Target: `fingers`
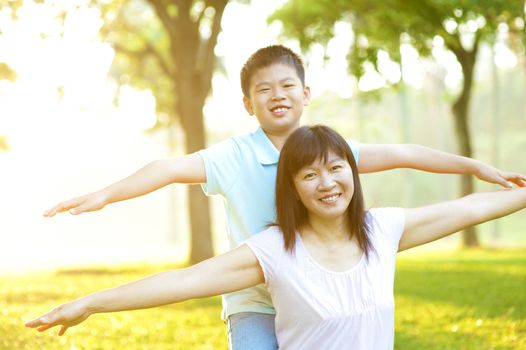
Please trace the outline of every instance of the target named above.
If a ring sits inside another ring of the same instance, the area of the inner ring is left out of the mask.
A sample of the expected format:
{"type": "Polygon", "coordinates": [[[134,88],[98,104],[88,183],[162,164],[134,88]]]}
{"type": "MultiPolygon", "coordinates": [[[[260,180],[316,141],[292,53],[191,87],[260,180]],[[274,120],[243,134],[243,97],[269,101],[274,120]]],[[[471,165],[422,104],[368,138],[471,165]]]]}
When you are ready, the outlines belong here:
{"type": "Polygon", "coordinates": [[[60,336],[65,335],[63,334],[67,331],[68,327],[64,325],[62,325],[60,331],[59,329],[58,335],[60,336]]]}
{"type": "Polygon", "coordinates": [[[34,328],[42,324],[40,318],[34,320],[32,320],[25,323],[25,326],[30,328],[34,328]]]}
{"type": "Polygon", "coordinates": [[[513,183],[508,181],[504,178],[503,177],[499,177],[496,179],[496,183],[500,185],[505,188],[511,188],[513,187],[513,183]]]}
{"type": "MultiPolygon", "coordinates": [[[[54,322],[50,322],[44,317],[43,317],[30,321],[25,324],[25,326],[31,328],[35,328],[39,332],[43,332],[53,327],[58,325],[58,324],[54,322]]],[[[65,325],[61,325],[61,327],[58,333],[59,336],[63,336],[69,327],[65,325]]]]}
{"type": "Polygon", "coordinates": [[[502,176],[504,178],[510,183],[510,187],[514,186],[512,185],[514,184],[518,186],[519,187],[525,187],[526,185],[526,176],[516,173],[503,173],[502,176]]]}
{"type": "Polygon", "coordinates": [[[29,321],[25,323],[25,326],[29,328],[36,328],[38,332],[42,332],[56,325],[54,324],[56,323],[51,322],[49,318],[45,316],[43,316],[36,319],[29,321]]]}
{"type": "Polygon", "coordinates": [[[84,201],[82,205],[79,205],[69,210],[70,214],[75,215],[77,215],[86,212],[97,210],[96,208],[94,209],[92,204],[87,202],[88,201],[84,201]]]}
{"type": "Polygon", "coordinates": [[[514,179],[512,180],[517,186],[522,187],[526,187],[526,176],[524,175],[519,174],[515,174],[514,179]]]}
{"type": "Polygon", "coordinates": [[[43,332],[50,328],[54,326],[55,325],[48,324],[50,325],[46,325],[38,327],[37,330],[39,332],[43,332]]]}
{"type": "Polygon", "coordinates": [[[69,210],[73,214],[78,214],[76,213],[74,208],[78,206],[82,203],[82,198],[77,198],[63,202],[60,203],[54,207],[44,212],[44,217],[53,217],[55,214],[69,210]]]}

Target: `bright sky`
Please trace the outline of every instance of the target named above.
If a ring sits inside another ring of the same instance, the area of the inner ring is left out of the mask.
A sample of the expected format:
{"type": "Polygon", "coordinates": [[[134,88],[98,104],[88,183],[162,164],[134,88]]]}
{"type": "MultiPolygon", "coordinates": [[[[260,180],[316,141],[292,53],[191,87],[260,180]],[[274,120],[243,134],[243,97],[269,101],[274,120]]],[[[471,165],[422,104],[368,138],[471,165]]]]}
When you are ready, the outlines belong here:
{"type": "MultiPolygon", "coordinates": [[[[81,0],[74,1],[56,0],[53,7],[27,1],[19,13],[19,21],[12,22],[6,9],[0,10],[3,34],[0,38],[0,61],[6,62],[17,71],[18,77],[15,83],[0,80],[0,135],[7,136],[11,151],[0,154],[0,256],[0,271],[36,268],[93,261],[124,261],[129,259],[174,258],[184,255],[184,234],[175,239],[171,238],[171,227],[175,224],[184,233],[184,211],[176,209],[183,203],[170,201],[171,190],[181,194],[185,188],[178,187],[162,190],[142,198],[112,206],[100,212],[76,217],[63,215],[50,219],[42,219],[41,212],[59,201],[98,189],[129,174],[152,160],[168,156],[165,134],[145,135],[144,130],[155,122],[155,101],[151,93],[124,86],[120,93],[120,107],[117,111],[111,104],[116,87],[106,76],[115,54],[109,45],[98,42],[96,36],[101,24],[98,11],[75,6],[87,3],[81,0]],[[60,36],[61,28],[53,19],[60,9],[70,10],[66,18],[64,36],[60,36]]],[[[213,80],[214,94],[205,108],[207,126],[212,130],[224,130],[232,134],[253,130],[256,121],[247,115],[242,106],[238,75],[243,62],[258,48],[275,43],[280,30],[277,24],[267,27],[266,16],[285,1],[253,0],[250,6],[233,2],[228,5],[216,51],[224,60],[228,75],[216,75],[213,80]]],[[[327,90],[334,91],[344,97],[351,97],[355,83],[346,73],[347,62],[341,50],[348,46],[352,34],[348,25],[341,22],[336,29],[337,36],[329,45],[327,51],[332,58],[324,65],[322,47],[316,47],[308,54],[307,79],[315,97],[327,90]]],[[[404,70],[404,76],[413,85],[420,86],[425,65],[418,63],[415,51],[409,47],[403,47],[404,59],[412,69],[404,70]]],[[[446,80],[451,86],[458,83],[459,67],[444,50],[436,49],[435,55],[440,58],[447,70],[446,80]]],[[[496,58],[501,66],[514,66],[513,55],[502,45],[496,58]]],[[[371,73],[358,84],[364,90],[383,84],[383,79],[371,73]]],[[[391,80],[400,79],[398,70],[385,60],[380,67],[391,80]]],[[[294,49],[299,49],[294,42],[285,42],[294,49]]],[[[225,244],[219,243],[219,249],[224,249],[225,244]]]]}

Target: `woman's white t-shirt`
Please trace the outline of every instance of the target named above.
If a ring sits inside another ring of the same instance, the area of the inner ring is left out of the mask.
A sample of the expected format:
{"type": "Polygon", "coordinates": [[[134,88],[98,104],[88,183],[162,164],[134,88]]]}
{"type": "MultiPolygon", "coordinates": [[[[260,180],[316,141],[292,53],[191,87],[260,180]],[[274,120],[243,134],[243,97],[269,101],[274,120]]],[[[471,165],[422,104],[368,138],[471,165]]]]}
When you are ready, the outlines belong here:
{"type": "Polygon", "coordinates": [[[313,259],[305,248],[299,235],[296,238],[296,245],[293,253],[287,252],[284,247],[284,240],[279,228],[273,227],[244,241],[255,254],[264,273],[266,286],[271,295],[276,312],[275,326],[279,348],[283,350],[335,349],[377,350],[394,349],[394,300],[393,291],[396,256],[399,242],[404,226],[404,211],[400,208],[369,209],[367,219],[370,226],[370,238],[374,249],[367,259],[364,254],[360,261],[351,269],[341,272],[330,271],[319,264],[313,259]]]}

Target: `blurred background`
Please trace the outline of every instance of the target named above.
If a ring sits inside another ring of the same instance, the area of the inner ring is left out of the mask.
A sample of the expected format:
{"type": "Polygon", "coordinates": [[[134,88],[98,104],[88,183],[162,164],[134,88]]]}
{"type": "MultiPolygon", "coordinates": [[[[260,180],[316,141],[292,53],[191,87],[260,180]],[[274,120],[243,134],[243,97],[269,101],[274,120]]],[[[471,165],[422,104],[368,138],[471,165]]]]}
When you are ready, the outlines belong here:
{"type": "MultiPolygon", "coordinates": [[[[283,1],[279,0],[227,1],[121,1],[0,0],[0,261],[1,274],[91,263],[107,263],[197,260],[228,249],[221,198],[211,198],[209,211],[199,186],[174,185],[134,200],[111,205],[98,212],[73,216],[66,214],[44,219],[42,212],[61,201],[99,189],[128,175],[153,160],[190,153],[231,136],[256,130],[257,122],[244,111],[238,73],[246,59],[259,48],[279,42],[292,48],[305,59],[307,82],[314,96],[302,119],[303,124],[323,123],[335,128],[346,137],[365,143],[416,143],[454,153],[465,154],[510,171],[526,173],[526,104],[525,3],[521,1],[345,1],[283,1]],[[201,203],[199,213],[188,212],[188,199],[201,203]]],[[[437,175],[401,170],[362,176],[368,206],[416,206],[457,197],[472,190],[497,189],[495,185],[462,179],[456,175],[437,175]]],[[[526,246],[526,211],[482,226],[465,236],[458,234],[423,249],[455,249],[468,245],[494,248],[526,246]]]]}

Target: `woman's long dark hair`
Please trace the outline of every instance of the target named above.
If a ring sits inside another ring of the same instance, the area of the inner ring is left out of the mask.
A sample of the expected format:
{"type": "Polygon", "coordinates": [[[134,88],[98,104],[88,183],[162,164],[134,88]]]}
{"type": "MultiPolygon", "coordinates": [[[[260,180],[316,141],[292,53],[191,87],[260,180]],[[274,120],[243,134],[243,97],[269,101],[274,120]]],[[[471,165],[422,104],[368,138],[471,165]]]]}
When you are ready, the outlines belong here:
{"type": "Polygon", "coordinates": [[[308,221],[308,211],[300,200],[294,184],[294,178],[300,169],[319,159],[326,163],[331,152],[348,161],[352,169],[354,186],[354,193],[346,212],[350,229],[350,238],[356,237],[359,246],[367,257],[373,248],[369,236],[369,228],[365,219],[366,213],[364,207],[365,205],[356,162],[348,143],[334,130],[325,126],[318,125],[314,126],[303,126],[294,131],[288,138],[281,151],[277,170],[276,191],[276,204],[277,224],[283,232],[286,250],[292,252],[295,246],[297,230],[308,221]]]}

